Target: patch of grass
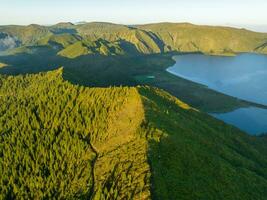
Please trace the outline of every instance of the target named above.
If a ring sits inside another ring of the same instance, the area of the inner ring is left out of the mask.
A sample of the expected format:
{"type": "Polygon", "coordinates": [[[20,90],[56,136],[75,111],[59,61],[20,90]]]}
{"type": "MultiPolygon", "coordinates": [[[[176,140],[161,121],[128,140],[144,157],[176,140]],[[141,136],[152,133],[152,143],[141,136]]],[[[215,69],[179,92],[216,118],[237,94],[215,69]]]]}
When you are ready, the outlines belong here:
{"type": "Polygon", "coordinates": [[[2,68],[8,66],[7,64],[1,63],[0,64],[0,68],[2,68]]]}

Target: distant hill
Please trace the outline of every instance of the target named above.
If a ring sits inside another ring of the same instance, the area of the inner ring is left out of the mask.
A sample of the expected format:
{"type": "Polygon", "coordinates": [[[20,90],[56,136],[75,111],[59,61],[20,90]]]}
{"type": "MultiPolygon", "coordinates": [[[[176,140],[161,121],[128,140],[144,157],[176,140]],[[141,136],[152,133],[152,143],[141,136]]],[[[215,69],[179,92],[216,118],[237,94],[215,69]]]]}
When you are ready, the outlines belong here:
{"type": "Polygon", "coordinates": [[[25,26],[18,26],[14,25],[8,26],[1,26],[0,28],[0,32],[5,33],[7,33],[12,36],[18,38],[18,39],[22,45],[33,45],[40,39],[44,37],[52,34],[52,32],[50,32],[48,28],[43,26],[32,24],[33,25],[25,26]]]}
{"type": "MultiPolygon", "coordinates": [[[[71,23],[61,23],[51,26],[41,26],[37,25],[21,26],[0,26],[0,32],[9,34],[14,37],[18,38],[22,45],[39,45],[41,41],[47,40],[48,44],[52,43],[47,38],[54,35],[62,34],[64,35],[69,34],[79,39],[79,42],[90,41],[92,45],[95,41],[103,40],[109,44],[106,48],[104,55],[113,52],[117,52],[125,54],[148,54],[163,53],[175,51],[182,52],[201,52],[206,54],[219,55],[232,55],[241,52],[251,52],[266,53],[265,45],[267,41],[267,33],[258,33],[242,29],[231,28],[227,27],[201,26],[185,23],[165,23],[131,26],[99,22],[92,23],[83,23],[75,25],[71,23]]],[[[72,58],[86,54],[92,54],[92,47],[94,50],[94,46],[83,46],[77,45],[77,50],[75,55],[68,55],[68,49],[61,55],[72,58]]],[[[103,54],[103,52],[99,49],[93,52],[93,54],[103,54]]],[[[68,47],[64,45],[62,50],[68,47]]],[[[66,41],[62,43],[69,43],[66,41]]]]}
{"type": "Polygon", "coordinates": [[[138,26],[138,28],[148,31],[150,31],[155,34],[164,41],[166,47],[171,50],[190,52],[191,51],[198,51],[210,54],[224,54],[236,52],[252,52],[265,41],[266,41],[266,36],[267,34],[254,32],[243,29],[239,29],[226,27],[206,26],[198,26],[191,24],[186,24],[165,23],[161,24],[152,24],[148,25],[138,26]]]}
{"type": "Polygon", "coordinates": [[[162,90],[146,86],[140,87],[123,87],[95,88],[73,85],[62,78],[63,68],[53,71],[34,75],[12,76],[0,75],[0,174],[0,199],[7,199],[21,198],[26,199],[187,199],[240,199],[245,200],[253,199],[264,200],[267,195],[267,142],[261,138],[250,136],[191,107],[162,90]]]}

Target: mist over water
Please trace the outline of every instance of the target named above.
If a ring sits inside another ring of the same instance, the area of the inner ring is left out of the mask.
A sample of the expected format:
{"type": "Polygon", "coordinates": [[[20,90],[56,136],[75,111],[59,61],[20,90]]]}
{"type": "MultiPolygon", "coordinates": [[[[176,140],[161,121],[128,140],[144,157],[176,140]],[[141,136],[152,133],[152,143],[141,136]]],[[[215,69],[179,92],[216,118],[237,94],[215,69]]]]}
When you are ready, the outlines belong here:
{"type": "MultiPolygon", "coordinates": [[[[175,65],[167,69],[167,71],[178,76],[207,86],[212,89],[238,98],[265,105],[267,105],[267,56],[255,54],[241,54],[235,57],[229,57],[209,56],[198,54],[190,54],[186,55],[173,56],[177,63],[175,65]]],[[[246,131],[252,134],[258,134],[263,132],[267,132],[267,110],[255,108],[251,107],[237,110],[226,114],[214,114],[212,115],[226,122],[234,125],[245,131],[246,131]]]]}
{"type": "Polygon", "coordinates": [[[5,50],[14,48],[18,46],[19,45],[19,41],[16,38],[9,35],[5,33],[1,33],[0,31],[0,51],[5,51],[5,50]]]}

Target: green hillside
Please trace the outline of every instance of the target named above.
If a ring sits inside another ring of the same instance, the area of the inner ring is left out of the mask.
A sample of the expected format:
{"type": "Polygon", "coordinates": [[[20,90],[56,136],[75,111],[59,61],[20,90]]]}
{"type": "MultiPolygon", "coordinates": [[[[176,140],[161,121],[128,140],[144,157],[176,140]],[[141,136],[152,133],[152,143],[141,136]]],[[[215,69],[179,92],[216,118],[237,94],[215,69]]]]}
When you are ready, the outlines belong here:
{"type": "Polygon", "coordinates": [[[78,36],[73,34],[64,33],[62,34],[50,35],[46,37],[43,38],[37,42],[37,45],[51,45],[51,46],[55,45],[60,47],[61,48],[66,48],[68,46],[73,44],[82,39],[78,36]]]}
{"type": "Polygon", "coordinates": [[[267,42],[263,44],[256,48],[256,51],[259,52],[266,54],[267,52],[267,42]]]}
{"type": "Polygon", "coordinates": [[[15,25],[9,26],[0,26],[0,32],[8,33],[9,34],[14,37],[18,38],[22,44],[23,45],[33,45],[40,39],[47,36],[52,34],[52,32],[50,32],[48,28],[43,26],[32,24],[33,25],[25,26],[19,26],[15,25]]]}
{"type": "Polygon", "coordinates": [[[254,32],[243,29],[239,29],[224,27],[203,26],[199,26],[191,24],[163,23],[129,27],[121,25],[102,23],[89,23],[79,26],[77,30],[79,34],[95,39],[99,38],[103,38],[110,41],[124,40],[133,44],[134,44],[138,51],[142,53],[154,53],[175,51],[184,52],[201,52],[209,54],[214,54],[227,55],[239,52],[252,52],[257,51],[257,48],[264,44],[266,41],[267,34],[254,32]]]}
{"type": "Polygon", "coordinates": [[[113,199],[249,199],[264,199],[267,195],[267,149],[266,140],[260,137],[249,136],[235,128],[217,120],[191,107],[162,90],[146,86],[140,87],[123,87],[93,88],[74,85],[62,78],[63,68],[53,71],[34,75],[0,76],[0,186],[0,199],[7,199],[113,199]]]}
{"type": "Polygon", "coordinates": [[[0,68],[6,67],[7,65],[3,63],[0,63],[0,68]]]}
{"type": "Polygon", "coordinates": [[[116,48],[112,48],[112,45],[104,40],[100,40],[93,43],[89,41],[85,42],[81,41],[77,42],[65,49],[58,52],[57,48],[49,45],[42,46],[24,47],[9,50],[7,55],[0,56],[0,62],[8,65],[0,69],[0,74],[17,75],[31,73],[36,73],[56,69],[60,66],[64,66],[64,78],[72,83],[92,87],[126,86],[147,85],[163,89],[192,106],[206,112],[227,112],[242,107],[247,107],[251,106],[267,108],[254,103],[244,101],[212,90],[204,86],[178,77],[167,72],[166,69],[174,64],[172,57],[175,54],[162,54],[144,55],[140,54],[120,55],[113,55],[119,50],[124,53],[125,49],[116,48]],[[94,54],[100,47],[106,47],[102,53],[94,54]],[[79,54],[85,54],[91,51],[91,54],[82,56],[79,54]],[[94,48],[89,48],[89,46],[94,46],[94,48]],[[104,55],[106,53],[111,55],[104,55]]]}
{"type": "Polygon", "coordinates": [[[70,45],[58,53],[58,55],[68,58],[76,58],[85,55],[98,55],[98,54],[107,56],[114,55],[120,55],[125,54],[124,50],[121,48],[119,43],[117,42],[111,43],[105,40],[101,39],[100,39],[96,41],[85,40],[76,42],[74,44],[70,45]]]}
{"type": "Polygon", "coordinates": [[[209,54],[231,54],[237,52],[253,52],[266,41],[267,33],[258,33],[250,31],[243,29],[238,29],[226,27],[200,26],[195,25],[186,23],[182,24],[168,23],[163,23],[159,24],[152,24],[148,25],[138,26],[140,29],[154,33],[160,40],[164,41],[165,46],[165,50],[170,51],[193,52],[197,52],[197,51],[209,54]]]}
{"type": "MultiPolygon", "coordinates": [[[[124,49],[123,54],[150,54],[171,52],[175,51],[182,52],[200,52],[213,55],[233,55],[240,52],[249,52],[266,53],[266,49],[267,33],[258,33],[243,29],[239,29],[226,27],[200,26],[186,23],[162,23],[134,26],[130,26],[99,22],[95,22],[76,25],[69,23],[61,23],[51,26],[41,26],[37,25],[21,26],[0,26],[0,32],[7,33],[14,37],[19,39],[22,45],[39,45],[53,42],[61,44],[62,48],[67,48],[63,55],[73,59],[73,55],[68,55],[69,48],[75,48],[72,46],[68,48],[69,45],[73,45],[77,39],[80,41],[89,41],[93,44],[101,39],[110,44],[117,44],[113,48],[118,49],[119,55],[122,53],[119,49],[124,49]]],[[[80,46],[77,51],[77,56],[81,56],[85,54],[91,54],[90,49],[95,47],[89,45],[84,51],[80,46]]],[[[94,51],[95,54],[102,54],[99,48],[94,51]]],[[[105,46],[109,50],[111,50],[105,46]]]]}

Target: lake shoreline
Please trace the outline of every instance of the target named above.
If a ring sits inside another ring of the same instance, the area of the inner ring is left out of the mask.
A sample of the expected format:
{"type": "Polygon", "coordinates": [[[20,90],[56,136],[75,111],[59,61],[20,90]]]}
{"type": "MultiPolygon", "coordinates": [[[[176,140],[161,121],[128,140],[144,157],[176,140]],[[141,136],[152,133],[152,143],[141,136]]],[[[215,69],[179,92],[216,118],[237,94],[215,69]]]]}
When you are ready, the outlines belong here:
{"type": "MultiPolygon", "coordinates": [[[[212,82],[210,82],[208,78],[207,80],[203,77],[209,76],[213,77],[210,71],[204,72],[200,71],[202,67],[194,67],[195,65],[198,66],[202,58],[198,56],[205,56],[210,57],[202,59],[207,62],[203,67],[216,64],[215,60],[216,56],[215,57],[208,55],[202,54],[186,54],[187,58],[182,58],[186,60],[186,61],[180,59],[178,64],[177,56],[184,56],[179,54],[177,54],[179,55],[173,55],[172,58],[176,63],[172,66],[166,68],[166,72],[173,75],[185,80],[190,81],[201,86],[214,91],[214,92],[218,92],[231,97],[236,98],[245,105],[238,107],[232,111],[221,112],[206,112],[210,115],[224,121],[229,124],[234,125],[246,132],[253,135],[257,135],[267,131],[267,125],[263,119],[267,118],[267,105],[243,99],[237,96],[232,96],[231,94],[222,92],[221,90],[216,90],[214,86],[209,87],[212,82]],[[190,55],[195,56],[197,61],[191,61],[195,59],[189,56],[190,55]],[[189,72],[188,75],[186,70],[194,71],[194,73],[189,72]],[[244,123],[240,122],[241,119],[248,122],[244,123]],[[180,65],[179,67],[180,71],[176,70],[178,65],[180,65]],[[203,72],[205,76],[198,75],[203,72]],[[258,116],[254,116],[256,112],[258,116]],[[196,76],[192,75],[196,73],[196,76]],[[252,127],[247,128],[251,125],[252,127]]],[[[216,72],[217,69],[214,69],[214,66],[212,66],[212,70],[216,72]]],[[[242,55],[246,57],[246,54],[240,54],[236,56],[242,55]]],[[[224,79],[218,79],[223,83],[224,79]]],[[[221,68],[218,73],[223,72],[221,68]]],[[[241,58],[235,57],[239,60],[241,58]]],[[[216,78],[210,80],[216,80],[216,78]]],[[[224,67],[219,65],[218,65],[220,67],[224,67]]],[[[250,54],[247,55],[251,56],[250,54]]]]}
{"type": "MultiPolygon", "coordinates": [[[[180,74],[172,71],[168,68],[171,68],[169,67],[165,70],[169,73],[178,77],[194,83],[198,84],[203,87],[205,87],[216,92],[218,92],[224,95],[232,97],[237,99],[242,102],[246,103],[248,105],[245,107],[251,107],[249,106],[265,109],[267,109],[267,105],[261,104],[254,102],[249,101],[235,97],[224,93],[222,93],[219,91],[217,91],[211,88],[204,84],[195,82],[191,80],[187,77],[180,74]]],[[[213,112],[211,113],[218,114],[222,113],[226,113],[229,111],[224,112],[218,111],[220,112],[213,112]]]]}

